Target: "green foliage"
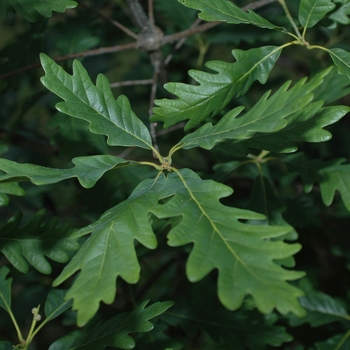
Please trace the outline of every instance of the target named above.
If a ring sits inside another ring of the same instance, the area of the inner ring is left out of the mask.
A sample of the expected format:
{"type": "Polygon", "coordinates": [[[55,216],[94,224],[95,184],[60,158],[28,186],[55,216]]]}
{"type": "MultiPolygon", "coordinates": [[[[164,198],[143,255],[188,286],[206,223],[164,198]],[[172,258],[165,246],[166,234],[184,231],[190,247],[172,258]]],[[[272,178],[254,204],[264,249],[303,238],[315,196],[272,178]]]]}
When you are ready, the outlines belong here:
{"type": "Polygon", "coordinates": [[[68,261],[70,258],[66,251],[74,251],[78,249],[79,245],[75,238],[71,238],[71,230],[68,225],[57,226],[57,220],[53,219],[44,223],[45,215],[45,211],[43,210],[34,215],[26,224],[20,226],[22,215],[23,214],[19,213],[9,220],[6,224],[1,227],[0,240],[0,250],[12,264],[16,268],[23,273],[27,273],[29,269],[29,264],[36,268],[40,272],[49,275],[52,271],[51,267],[45,256],[55,261],[63,263],[68,261]]]}
{"type": "Polygon", "coordinates": [[[265,350],[274,347],[284,349],[347,349],[349,345],[349,284],[346,279],[350,247],[348,236],[350,201],[348,124],[350,80],[350,45],[342,39],[350,34],[348,0],[303,0],[288,3],[284,0],[263,2],[216,0],[174,0],[165,6],[163,0],[149,1],[160,27],[155,27],[138,1],[104,1],[79,3],[78,11],[68,12],[78,4],[67,0],[29,2],[18,1],[0,3],[0,28],[11,33],[0,42],[1,62],[7,68],[16,62],[23,33],[32,28],[38,44],[31,50],[40,60],[45,75],[40,78],[32,65],[0,76],[9,80],[0,87],[1,118],[0,205],[2,216],[0,235],[0,349],[150,349],[233,349],[265,350]],[[185,54],[163,47],[168,43],[209,27],[213,30],[195,36],[184,46],[185,54]],[[131,44],[117,37],[105,23],[115,25],[137,41],[131,44]],[[60,338],[44,339],[42,330],[51,325],[59,330],[60,338]],[[188,32],[173,33],[191,26],[194,13],[196,9],[200,18],[213,24],[193,25],[188,32]],[[129,16],[140,31],[137,35],[125,26],[129,16]],[[146,53],[139,55],[126,49],[143,48],[146,53]],[[192,82],[166,82],[170,80],[186,81],[187,69],[192,82]],[[237,35],[250,40],[231,39],[237,27],[237,35]],[[211,72],[202,71],[203,60],[211,72]],[[132,79],[141,86],[131,89],[132,79]],[[25,335],[20,328],[30,323],[25,335]],[[62,62],[79,57],[84,61],[62,62]],[[114,80],[128,80],[122,84],[114,84],[114,80]],[[319,333],[309,332],[310,327],[319,329],[319,333]],[[71,54],[54,58],[60,52],[71,54]],[[141,85],[150,82],[150,90],[141,85]],[[231,52],[235,62],[228,62],[231,52]],[[177,24],[177,13],[183,21],[177,24]],[[44,318],[39,312],[43,304],[44,318]]]}
{"type": "Polygon", "coordinates": [[[126,314],[120,314],[103,323],[87,325],[82,331],[76,331],[60,339],[51,345],[49,350],[69,349],[104,350],[107,346],[120,349],[133,349],[135,346],[135,340],[129,334],[131,333],[148,332],[153,329],[153,324],[149,320],[161,314],[174,304],[171,302],[159,302],[146,307],[149,301],[145,301],[137,308],[133,312],[126,314]]]}
{"type": "Polygon", "coordinates": [[[75,1],[69,0],[39,0],[35,1],[19,0],[3,0],[0,4],[0,18],[5,18],[9,10],[13,9],[20,14],[29,21],[34,21],[38,19],[38,14],[42,16],[48,17],[52,17],[52,11],[63,12],[68,8],[73,8],[78,5],[75,1]]]}

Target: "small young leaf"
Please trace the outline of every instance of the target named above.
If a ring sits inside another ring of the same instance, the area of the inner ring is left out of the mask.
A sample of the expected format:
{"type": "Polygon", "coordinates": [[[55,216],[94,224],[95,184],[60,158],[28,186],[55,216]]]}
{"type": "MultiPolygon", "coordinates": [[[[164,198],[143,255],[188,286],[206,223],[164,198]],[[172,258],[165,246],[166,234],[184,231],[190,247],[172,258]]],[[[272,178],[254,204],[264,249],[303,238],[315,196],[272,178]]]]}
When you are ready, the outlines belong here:
{"type": "Polygon", "coordinates": [[[7,274],[9,273],[9,269],[5,266],[4,266],[0,268],[0,307],[1,307],[8,312],[11,310],[11,286],[12,280],[11,278],[7,279],[6,278],[7,274]]]}
{"type": "Polygon", "coordinates": [[[70,238],[71,230],[69,226],[57,226],[57,220],[53,219],[46,223],[44,222],[45,216],[45,211],[40,211],[25,224],[20,226],[22,215],[19,213],[2,226],[0,232],[0,251],[4,254],[11,264],[20,271],[24,273],[28,272],[29,267],[28,262],[39,271],[45,274],[50,274],[52,269],[49,263],[45,257],[46,256],[52,260],[63,263],[69,261],[69,256],[65,251],[76,251],[79,247],[78,242],[74,239],[70,238]]]}
{"type": "Polygon", "coordinates": [[[0,5],[0,17],[1,19],[5,18],[8,12],[12,8],[21,15],[27,20],[33,22],[37,20],[39,14],[45,17],[51,17],[53,11],[60,12],[64,12],[68,8],[73,8],[77,6],[77,2],[70,0],[37,0],[33,1],[23,0],[1,0],[0,5]]]}
{"type": "Polygon", "coordinates": [[[90,123],[89,129],[93,133],[105,135],[108,137],[107,142],[110,146],[139,147],[146,149],[152,149],[152,140],[149,132],[147,128],[137,116],[132,111],[128,100],[124,95],[115,100],[106,77],[101,74],[97,77],[96,86],[91,81],[86,71],[80,62],[75,60],[73,64],[73,75],[69,75],[64,70],[45,54],[40,55],[42,66],[46,74],[41,80],[44,86],[66,101],[57,104],[56,107],[59,111],[76,118],[83,119],[90,123]]]}
{"type": "MultiPolygon", "coordinates": [[[[82,270],[66,296],[74,299],[73,309],[78,311],[77,321],[79,325],[85,325],[98,310],[100,300],[108,304],[114,301],[116,288],[115,281],[118,275],[129,283],[137,283],[140,273],[140,268],[136,254],[134,240],[138,241],[149,249],[156,249],[157,242],[147,215],[158,203],[159,194],[158,190],[159,184],[153,180],[145,180],[138,186],[127,200],[112,208],[102,215],[100,219],[89,227],[92,234],[54,282],[55,287],[77,271],[82,270]]],[[[164,180],[159,182],[164,184],[164,180]]]]}
{"type": "Polygon", "coordinates": [[[310,28],[317,24],[321,19],[325,17],[326,14],[334,9],[336,5],[330,0],[301,0],[299,8],[299,12],[298,17],[301,25],[305,28],[310,28]]]}
{"type": "Polygon", "coordinates": [[[190,129],[204,121],[205,119],[218,113],[227,105],[234,96],[242,96],[257,79],[262,85],[267,81],[269,74],[280,55],[282,48],[273,46],[267,46],[246,51],[236,49],[231,52],[237,61],[233,63],[228,63],[221,61],[215,61],[207,62],[206,66],[216,72],[216,74],[191,70],[188,74],[200,84],[198,85],[189,85],[181,83],[169,83],[165,85],[165,89],[179,98],[177,99],[163,99],[154,101],[157,106],[152,110],[155,114],[150,121],[163,121],[165,129],[183,120],[189,120],[184,130],[190,129]]]}
{"type": "Polygon", "coordinates": [[[71,299],[69,300],[65,300],[66,291],[64,290],[56,289],[52,289],[48,294],[44,309],[45,315],[46,317],[45,322],[49,321],[57,317],[72,306],[73,301],[71,299]]]}
{"type": "Polygon", "coordinates": [[[133,349],[135,346],[135,340],[129,335],[130,333],[147,332],[151,331],[154,326],[149,320],[158,316],[163,313],[173,305],[173,302],[158,302],[146,307],[149,301],[145,301],[135,310],[129,313],[125,313],[118,315],[103,323],[96,325],[87,325],[83,330],[72,333],[58,340],[50,346],[49,350],[59,350],[63,349],[68,350],[104,350],[107,346],[120,349],[133,349]]]}
{"type": "Polygon", "coordinates": [[[329,49],[328,51],[335,65],[336,65],[339,72],[341,74],[347,75],[350,80],[350,52],[347,51],[339,48],[329,49]]]}
{"type": "Polygon", "coordinates": [[[94,186],[98,180],[102,177],[105,172],[118,167],[119,163],[123,165],[130,162],[118,157],[109,155],[100,155],[96,156],[78,157],[71,159],[75,167],[68,169],[56,169],[30,164],[21,164],[5,159],[0,159],[0,170],[7,174],[0,174],[0,182],[9,181],[30,181],[37,185],[42,185],[56,183],[72,177],[77,177],[81,185],[86,188],[90,188],[94,186]]]}
{"type": "Polygon", "coordinates": [[[178,0],[179,2],[188,7],[199,10],[201,11],[199,15],[200,18],[206,21],[224,21],[228,23],[237,24],[249,24],[263,28],[279,30],[282,30],[283,28],[273,24],[257,14],[253,11],[249,10],[246,12],[242,10],[237,6],[230,1],[224,0],[178,0]]]}
{"type": "Polygon", "coordinates": [[[181,221],[171,229],[168,235],[168,245],[173,246],[193,245],[186,267],[186,271],[189,281],[195,282],[200,280],[214,269],[218,269],[218,295],[221,302],[227,309],[234,310],[239,309],[247,293],[253,297],[259,310],[264,313],[270,313],[274,307],[282,313],[293,312],[300,316],[305,312],[296,299],[303,294],[300,290],[288,284],[285,280],[294,280],[303,276],[303,272],[288,271],[277,265],[274,261],[289,257],[301,249],[298,244],[289,245],[281,241],[277,242],[270,239],[286,234],[292,228],[288,226],[258,226],[242,223],[241,220],[259,220],[264,219],[263,215],[249,211],[228,207],[221,204],[219,199],[232,193],[231,188],[210,180],[203,181],[193,172],[188,169],[184,169],[179,172],[171,173],[167,179],[167,184],[162,192],[163,198],[170,198],[166,203],[156,209],[154,213],[158,218],[182,217],[181,221]]]}

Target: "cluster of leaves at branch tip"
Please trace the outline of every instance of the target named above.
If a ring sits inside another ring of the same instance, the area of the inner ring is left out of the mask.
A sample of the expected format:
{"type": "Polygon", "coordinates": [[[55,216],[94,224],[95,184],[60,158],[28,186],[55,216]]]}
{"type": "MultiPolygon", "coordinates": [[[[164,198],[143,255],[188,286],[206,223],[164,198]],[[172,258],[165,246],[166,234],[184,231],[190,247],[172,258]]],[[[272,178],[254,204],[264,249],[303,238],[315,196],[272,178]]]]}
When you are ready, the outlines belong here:
{"type": "MultiPolygon", "coordinates": [[[[19,164],[10,160],[0,159],[0,181],[4,186],[4,193],[21,194],[17,182],[29,181],[36,185],[48,185],[75,177],[84,188],[92,188],[106,172],[129,166],[151,166],[157,170],[156,175],[140,182],[127,199],[109,209],[96,221],[78,230],[58,225],[57,220],[45,221],[46,213],[41,210],[22,226],[19,213],[0,228],[1,251],[12,265],[22,272],[28,272],[30,266],[45,274],[51,274],[52,268],[49,260],[67,264],[52,285],[57,287],[78,273],[67,291],[54,288],[48,295],[44,309],[44,324],[70,308],[77,311],[77,325],[86,327],[58,340],[48,350],[69,349],[93,349],[113,346],[125,349],[135,347],[135,340],[128,334],[149,331],[154,327],[148,320],[163,314],[174,302],[157,302],[148,306],[147,300],[129,314],[120,314],[103,323],[91,326],[88,322],[97,314],[101,301],[109,305],[115,300],[117,277],[132,285],[140,280],[141,269],[137,249],[140,245],[149,250],[157,249],[158,241],[150,216],[168,221],[167,244],[171,247],[187,246],[186,276],[190,282],[200,282],[213,271],[217,271],[217,297],[227,310],[239,310],[249,299],[260,313],[269,315],[275,310],[289,317],[291,323],[308,322],[312,325],[349,318],[345,309],[331,298],[295,282],[305,276],[304,272],[294,270],[294,255],[302,249],[300,243],[288,243],[298,235],[282,216],[283,207],[275,193],[271,181],[260,169],[270,152],[292,173],[300,174],[305,192],[310,192],[314,184],[318,183],[324,204],[329,206],[338,190],[346,207],[350,212],[350,166],[342,159],[326,161],[308,159],[307,155],[297,151],[302,142],[327,142],[332,136],[326,127],[337,122],[350,112],[349,106],[325,104],[323,86],[339,74],[350,78],[350,53],[340,48],[326,48],[306,42],[306,32],[330,13],[329,19],[337,23],[350,22],[344,11],[332,12],[338,3],[348,5],[348,0],[301,0],[297,17],[303,31],[295,25],[295,33],[272,23],[253,11],[244,11],[228,0],[178,0],[181,4],[199,11],[199,17],[206,21],[223,21],[230,24],[246,24],[282,33],[294,39],[280,46],[271,45],[245,50],[233,49],[232,54],[236,62],[211,61],[205,65],[215,73],[193,70],[188,73],[198,84],[168,83],[164,88],[177,98],[156,100],[152,121],[163,122],[165,128],[186,120],[185,131],[189,132],[173,146],[166,157],[162,156],[154,145],[149,129],[134,112],[126,95],[114,98],[108,79],[100,73],[94,85],[82,64],[74,60],[72,74],[68,73],[52,59],[42,52],[40,58],[45,74],[41,79],[42,85],[63,100],[55,105],[57,110],[71,117],[86,121],[91,133],[105,136],[108,146],[142,149],[156,155],[160,164],[144,161],[132,161],[110,155],[96,155],[72,158],[73,168],[56,169],[30,164],[19,164]],[[198,148],[216,151],[220,146],[241,157],[229,164],[219,164],[217,168],[227,166],[231,172],[248,161],[257,165],[259,175],[254,181],[249,210],[223,205],[222,200],[232,195],[233,188],[211,179],[204,180],[190,168],[178,169],[172,165],[172,157],[177,151],[198,148]],[[292,45],[301,45],[311,49],[321,49],[329,55],[335,66],[324,69],[309,79],[283,83],[274,93],[267,91],[249,111],[240,105],[219,116],[233,98],[244,96],[255,82],[265,84],[282,51],[292,45]],[[339,313],[316,320],[323,307],[329,307],[339,313]],[[314,307],[311,300],[318,300],[318,308],[314,307]]],[[[24,0],[12,3],[7,0],[0,5],[0,16],[13,9],[33,22],[37,15],[51,16],[52,11],[61,11],[76,6],[75,1],[61,0],[51,6],[44,2],[23,6],[24,0]]],[[[11,315],[11,279],[7,278],[10,269],[0,268],[0,306],[11,315]]],[[[33,322],[39,322],[39,307],[33,309],[33,322]]],[[[332,92],[338,98],[347,82],[332,92]]],[[[31,331],[33,336],[41,325],[31,331]]],[[[282,330],[284,338],[291,340],[282,330]]]]}

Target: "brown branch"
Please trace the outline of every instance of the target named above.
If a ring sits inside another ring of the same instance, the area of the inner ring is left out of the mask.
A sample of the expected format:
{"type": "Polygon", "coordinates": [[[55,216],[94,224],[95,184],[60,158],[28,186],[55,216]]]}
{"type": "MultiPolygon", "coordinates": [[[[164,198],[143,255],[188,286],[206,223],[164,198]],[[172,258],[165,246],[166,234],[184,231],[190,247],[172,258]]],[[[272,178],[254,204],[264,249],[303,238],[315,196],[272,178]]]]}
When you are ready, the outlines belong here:
{"type": "MultiPolygon", "coordinates": [[[[100,55],[108,53],[112,53],[129,50],[137,48],[137,42],[127,44],[108,47],[103,47],[96,49],[89,50],[81,52],[70,54],[64,55],[52,59],[57,62],[82,57],[86,57],[100,55]]],[[[0,80],[8,78],[12,76],[21,74],[27,71],[40,67],[40,63],[35,63],[1,75],[0,76],[0,80]]]]}
{"type": "Polygon", "coordinates": [[[100,11],[96,10],[85,4],[79,0],[76,1],[80,4],[79,5],[84,7],[90,11],[98,15],[105,20],[110,23],[114,26],[118,27],[120,29],[126,34],[131,37],[137,40],[137,34],[133,32],[126,27],[120,23],[114,20],[108,16],[104,14],[100,11]]]}
{"type": "MultiPolygon", "coordinates": [[[[86,57],[105,54],[108,53],[113,53],[138,48],[138,42],[128,44],[108,47],[104,47],[96,49],[60,56],[53,59],[57,62],[80,57],[86,57]]],[[[165,36],[162,38],[161,45],[164,45],[183,38],[205,31],[218,25],[223,22],[217,21],[215,22],[208,22],[195,28],[191,28],[174,34],[165,36]]],[[[40,63],[35,63],[30,65],[29,65],[4,74],[0,76],[0,80],[8,78],[12,76],[18,75],[36,68],[40,67],[40,63]]],[[[243,10],[254,9],[259,8],[271,3],[278,1],[279,0],[261,0],[250,4],[242,8],[243,10]]],[[[126,0],[134,5],[138,0],[126,0]]]]}
{"type": "Polygon", "coordinates": [[[110,85],[111,88],[115,88],[125,86],[142,85],[146,85],[153,84],[154,80],[152,79],[145,79],[143,80],[132,80],[120,82],[112,83],[110,85]]]}

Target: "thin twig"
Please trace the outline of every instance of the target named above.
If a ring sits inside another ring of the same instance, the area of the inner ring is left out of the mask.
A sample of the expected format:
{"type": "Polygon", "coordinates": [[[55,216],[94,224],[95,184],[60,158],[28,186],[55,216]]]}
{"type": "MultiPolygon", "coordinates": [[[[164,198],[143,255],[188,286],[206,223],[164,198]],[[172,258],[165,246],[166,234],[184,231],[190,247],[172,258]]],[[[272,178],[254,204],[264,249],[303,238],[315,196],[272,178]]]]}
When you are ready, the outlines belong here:
{"type": "MultiPolygon", "coordinates": [[[[86,57],[105,54],[112,53],[129,50],[137,48],[137,42],[127,44],[108,47],[102,47],[95,49],[85,51],[61,56],[54,58],[54,61],[58,62],[81,57],[86,57]]],[[[35,63],[15,70],[4,74],[0,76],[0,80],[24,73],[24,72],[32,70],[41,66],[40,63],[35,63]]]]}
{"type": "MultiPolygon", "coordinates": [[[[80,57],[85,57],[105,54],[109,53],[113,53],[137,48],[137,42],[129,43],[129,44],[106,47],[99,48],[71,54],[66,55],[54,58],[56,62],[72,59],[80,57]]],[[[174,34],[168,35],[163,37],[161,44],[162,46],[172,42],[192,35],[198,33],[203,32],[218,25],[223,22],[217,21],[215,22],[208,22],[195,28],[191,28],[174,34]]],[[[12,76],[18,75],[36,68],[40,67],[40,63],[35,63],[30,65],[29,65],[4,74],[0,76],[0,80],[8,78],[12,76]]],[[[270,3],[278,1],[279,0],[261,0],[241,8],[245,10],[250,9],[255,9],[266,5],[270,3]]],[[[134,3],[136,0],[127,0],[134,3]]]]}
{"type": "Polygon", "coordinates": [[[110,85],[111,88],[115,88],[125,86],[142,85],[146,85],[153,84],[154,80],[152,79],[145,79],[143,80],[132,80],[120,82],[112,83],[110,85]]]}
{"type": "Polygon", "coordinates": [[[148,0],[148,15],[149,21],[152,27],[155,23],[154,18],[153,1],[154,0],[148,0]]]}
{"type": "Polygon", "coordinates": [[[78,1],[79,5],[83,6],[84,7],[90,11],[94,13],[95,13],[108,22],[122,30],[124,33],[133,38],[137,40],[137,34],[133,32],[126,27],[120,23],[114,20],[108,16],[104,14],[100,11],[94,9],[85,4],[79,0],[78,1]]]}
{"type": "MultiPolygon", "coordinates": [[[[181,39],[180,39],[173,49],[171,53],[168,55],[164,61],[165,66],[167,66],[169,64],[173,57],[176,51],[180,49],[181,47],[185,42],[188,38],[189,37],[185,37],[181,39]]],[[[190,27],[189,29],[192,29],[198,27],[202,20],[199,17],[190,27]]]]}

